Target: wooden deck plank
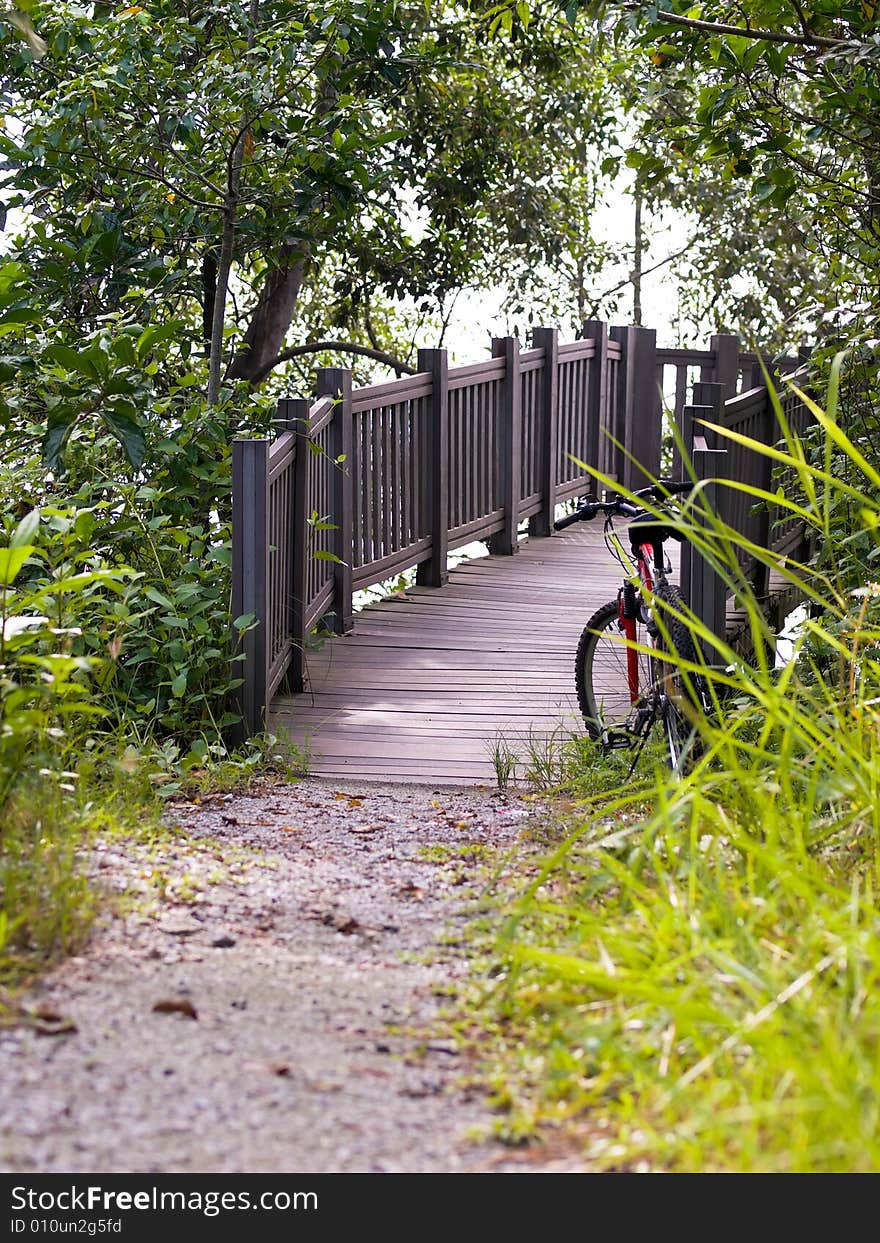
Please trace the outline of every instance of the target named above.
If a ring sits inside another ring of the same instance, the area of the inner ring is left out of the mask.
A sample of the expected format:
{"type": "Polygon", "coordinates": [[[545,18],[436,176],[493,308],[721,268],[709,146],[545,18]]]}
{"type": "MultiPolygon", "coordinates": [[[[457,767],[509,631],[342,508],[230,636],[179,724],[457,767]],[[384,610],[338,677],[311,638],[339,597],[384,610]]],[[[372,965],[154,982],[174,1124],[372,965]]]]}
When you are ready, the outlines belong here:
{"type": "Polygon", "coordinates": [[[302,695],[277,697],[269,717],[270,729],[281,729],[311,754],[312,772],[360,779],[495,784],[491,751],[501,737],[525,766],[530,749],[582,728],[574,693],[573,666],[577,639],[592,610],[615,593],[621,575],[609,561],[599,529],[523,543],[515,557],[489,557],[463,562],[450,571],[448,586],[437,589],[417,587],[362,609],[350,635],[331,638],[306,655],[308,687],[302,695]]]}

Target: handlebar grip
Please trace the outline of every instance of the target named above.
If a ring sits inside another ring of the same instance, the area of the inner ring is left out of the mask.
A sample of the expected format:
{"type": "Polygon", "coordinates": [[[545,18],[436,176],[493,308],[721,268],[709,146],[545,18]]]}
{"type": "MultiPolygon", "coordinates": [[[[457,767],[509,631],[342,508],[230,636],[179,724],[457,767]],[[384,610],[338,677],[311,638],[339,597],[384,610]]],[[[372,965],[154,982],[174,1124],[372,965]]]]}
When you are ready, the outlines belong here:
{"type": "Polygon", "coordinates": [[[559,531],[564,529],[572,525],[581,520],[586,515],[579,509],[554,522],[554,530],[559,531]]]}
{"type": "Polygon", "coordinates": [[[671,495],[680,495],[692,491],[695,485],[692,480],[682,481],[667,481],[661,480],[655,487],[655,491],[659,492],[664,491],[671,495]]]}

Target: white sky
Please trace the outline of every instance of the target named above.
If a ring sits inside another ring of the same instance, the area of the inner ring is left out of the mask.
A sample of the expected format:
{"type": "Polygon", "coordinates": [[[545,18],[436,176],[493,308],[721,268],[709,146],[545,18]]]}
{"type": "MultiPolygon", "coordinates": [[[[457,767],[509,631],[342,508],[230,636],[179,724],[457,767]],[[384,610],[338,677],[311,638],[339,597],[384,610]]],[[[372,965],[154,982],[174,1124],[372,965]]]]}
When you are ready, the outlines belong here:
{"type": "MultiPolygon", "coordinates": [[[[492,336],[506,335],[508,325],[500,310],[504,291],[497,289],[463,293],[457,300],[445,341],[453,363],[460,365],[472,361],[479,361],[490,349],[492,336]]],[[[642,320],[646,327],[656,328],[658,345],[671,347],[679,345],[677,320],[678,290],[667,266],[663,266],[642,278],[642,320]]],[[[604,204],[594,223],[596,235],[614,244],[632,246],[634,204],[629,196],[620,194],[604,204]]],[[[662,224],[646,220],[646,227],[652,235],[643,258],[643,268],[649,267],[680,247],[687,237],[683,218],[668,216],[662,224]]],[[[596,287],[597,294],[612,287],[628,276],[628,265],[606,267],[596,287]]],[[[614,323],[632,323],[632,289],[630,285],[621,291],[618,311],[613,318],[614,323]]]]}

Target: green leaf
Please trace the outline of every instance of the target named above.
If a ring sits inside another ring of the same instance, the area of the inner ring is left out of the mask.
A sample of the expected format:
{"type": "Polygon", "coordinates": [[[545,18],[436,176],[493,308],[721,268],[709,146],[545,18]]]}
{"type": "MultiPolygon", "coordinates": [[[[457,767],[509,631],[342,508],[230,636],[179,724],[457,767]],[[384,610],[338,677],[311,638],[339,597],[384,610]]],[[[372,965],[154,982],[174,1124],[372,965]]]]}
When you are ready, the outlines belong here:
{"type": "Polygon", "coordinates": [[[35,550],[30,544],[16,547],[0,548],[0,586],[8,587],[13,584],[21,568],[27,559],[35,550]]]}
{"type": "Polygon", "coordinates": [[[82,509],[77,514],[74,523],[74,529],[79,540],[86,544],[90,542],[96,523],[95,513],[89,509],[82,509]]]}
{"type": "Polygon", "coordinates": [[[147,448],[146,438],[143,431],[132,419],[125,415],[104,411],[102,415],[103,421],[122,446],[129,462],[134,470],[139,470],[146,456],[147,448]]]}
{"type": "Polygon", "coordinates": [[[20,522],[10,538],[10,548],[16,548],[26,545],[33,546],[39,529],[40,509],[35,507],[20,522]]]}
{"type": "Polygon", "coordinates": [[[178,322],[168,324],[147,326],[138,338],[136,345],[138,356],[143,360],[155,346],[165,341],[172,339],[179,334],[181,326],[178,322]]]}
{"type": "MultiPolygon", "coordinates": [[[[48,53],[48,44],[38,35],[29,19],[24,12],[13,10],[2,14],[3,19],[13,26],[27,43],[30,50],[35,60],[40,60],[48,53]]],[[[27,7],[23,3],[20,7],[27,7]]]]}
{"type": "Polygon", "coordinates": [[[185,692],[187,684],[187,672],[183,671],[172,680],[171,687],[172,695],[177,698],[181,698],[185,692]]]}
{"type": "Polygon", "coordinates": [[[155,588],[151,586],[144,589],[144,595],[150,600],[171,611],[174,606],[170,599],[155,588]]]}
{"type": "Polygon", "coordinates": [[[69,372],[76,372],[91,380],[100,379],[100,373],[94,362],[85,354],[77,351],[66,345],[60,343],[56,343],[49,346],[45,351],[44,356],[53,362],[57,363],[69,372]]]}
{"type": "Polygon", "coordinates": [[[321,549],[314,551],[314,558],[318,560],[336,563],[342,565],[347,564],[340,558],[331,552],[321,549]]]}
{"type": "Polygon", "coordinates": [[[64,448],[75,424],[75,416],[66,421],[50,423],[44,435],[42,443],[42,454],[45,464],[52,469],[59,465],[64,448]]]}

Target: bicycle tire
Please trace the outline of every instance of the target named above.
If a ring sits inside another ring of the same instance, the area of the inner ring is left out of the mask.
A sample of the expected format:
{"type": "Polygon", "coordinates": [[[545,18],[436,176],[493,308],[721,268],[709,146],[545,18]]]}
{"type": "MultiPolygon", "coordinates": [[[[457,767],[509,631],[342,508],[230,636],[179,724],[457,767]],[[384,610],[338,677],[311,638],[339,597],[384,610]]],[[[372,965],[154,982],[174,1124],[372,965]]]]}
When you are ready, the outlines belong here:
{"type": "MultiPolygon", "coordinates": [[[[578,704],[590,737],[599,741],[608,731],[622,728],[635,707],[630,698],[627,670],[627,649],[619,617],[619,605],[616,599],[600,607],[588,621],[579,639],[575,663],[575,678],[578,704]]],[[[652,657],[639,653],[639,683],[645,693],[655,684],[652,657]]],[[[643,648],[651,646],[646,624],[638,617],[636,623],[636,640],[643,648]]]]}
{"type": "Polygon", "coordinates": [[[697,654],[692,634],[684,621],[674,613],[686,614],[687,608],[680,588],[661,580],[656,586],[654,596],[660,607],[655,610],[655,619],[660,618],[660,632],[656,638],[655,674],[664,691],[662,718],[669,764],[673,772],[685,773],[702,755],[702,742],[698,725],[705,700],[705,681],[700,675],[682,669],[677,663],[678,659],[693,665],[697,663],[697,654]],[[663,661],[664,651],[676,658],[672,661],[663,661]]]}

